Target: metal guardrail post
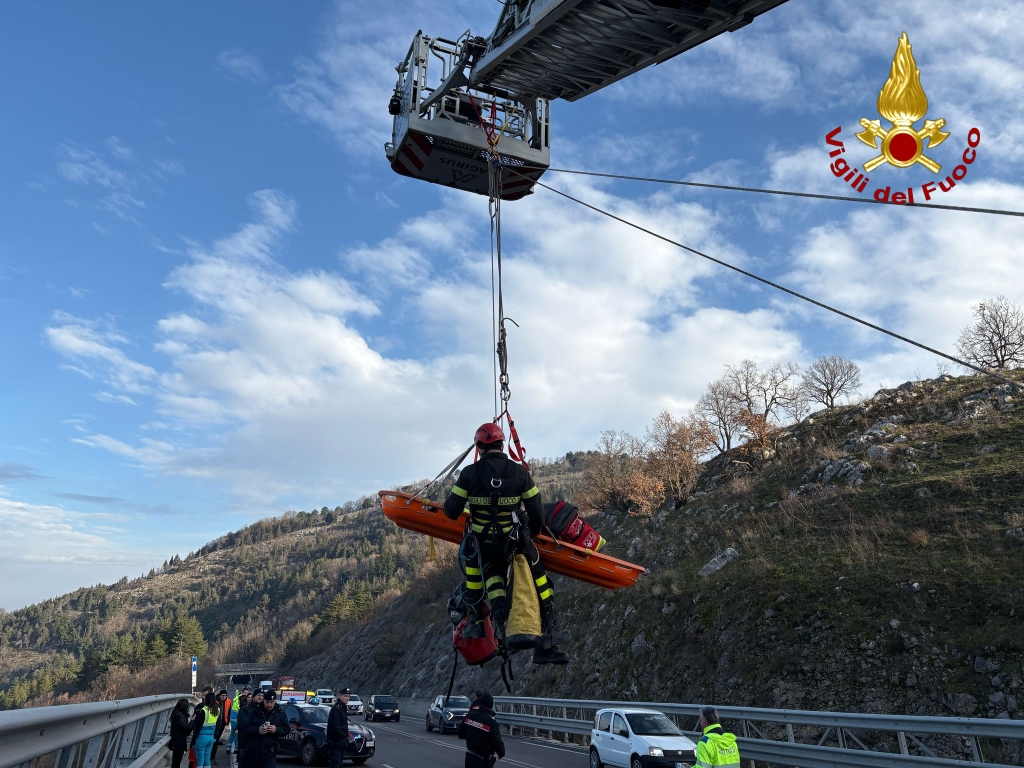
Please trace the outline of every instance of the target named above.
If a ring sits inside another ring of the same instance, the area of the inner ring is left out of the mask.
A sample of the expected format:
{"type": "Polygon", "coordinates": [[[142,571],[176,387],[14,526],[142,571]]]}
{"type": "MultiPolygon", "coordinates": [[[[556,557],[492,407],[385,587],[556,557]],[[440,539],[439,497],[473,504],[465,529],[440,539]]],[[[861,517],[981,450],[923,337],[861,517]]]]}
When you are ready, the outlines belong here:
{"type": "Polygon", "coordinates": [[[897,732],[897,737],[900,750],[900,753],[904,755],[909,755],[909,752],[905,732],[899,731],[901,732],[897,732]]]}

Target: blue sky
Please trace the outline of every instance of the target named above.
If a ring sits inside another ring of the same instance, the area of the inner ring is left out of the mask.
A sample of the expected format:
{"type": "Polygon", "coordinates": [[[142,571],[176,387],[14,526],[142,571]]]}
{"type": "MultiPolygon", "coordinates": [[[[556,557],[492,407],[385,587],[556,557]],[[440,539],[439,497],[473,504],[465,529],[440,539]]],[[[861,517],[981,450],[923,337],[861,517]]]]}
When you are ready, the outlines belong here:
{"type": "MultiPolygon", "coordinates": [[[[396,65],[417,29],[446,37],[491,31],[499,6],[465,0],[402,3],[243,3],[94,6],[67,3],[58,14],[31,3],[5,7],[0,32],[0,125],[0,398],[0,606],[11,609],[79,586],[138,574],[261,516],[328,505],[437,472],[491,412],[487,201],[393,175],[381,150],[391,131],[386,106],[396,65]]],[[[930,102],[928,118],[945,117],[953,136],[931,154],[950,171],[972,125],[983,130],[979,158],[948,202],[1024,210],[1020,173],[1024,151],[1022,9],[1015,3],[816,2],[793,0],[750,25],[574,104],[553,104],[553,166],[844,193],[829,171],[824,135],[838,124],[856,163],[872,155],[852,137],[859,117],[877,118],[875,103],[901,32],[908,31],[930,102]]],[[[510,335],[514,412],[531,455],[551,456],[592,446],[603,428],[641,430],[660,409],[683,412],[726,364],[742,360],[807,362],[822,353],[845,353],[864,367],[865,391],[937,371],[933,359],[781,297],[540,191],[505,210],[507,312],[524,326],[510,335]]],[[[1018,244],[1024,225],[1012,219],[774,199],[549,175],[547,181],[653,228],[949,351],[973,304],[999,292],[1024,302],[1018,244]]],[[[882,167],[871,180],[918,187],[931,173],[882,167]]]]}

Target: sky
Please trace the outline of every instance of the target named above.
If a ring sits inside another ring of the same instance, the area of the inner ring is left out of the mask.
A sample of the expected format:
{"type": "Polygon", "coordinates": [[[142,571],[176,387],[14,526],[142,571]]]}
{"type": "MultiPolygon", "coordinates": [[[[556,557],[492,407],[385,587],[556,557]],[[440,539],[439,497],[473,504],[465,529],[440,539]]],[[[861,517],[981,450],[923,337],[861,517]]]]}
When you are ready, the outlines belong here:
{"type": "MultiPolygon", "coordinates": [[[[382,4],[280,1],[263,3],[65,4],[57,14],[37,4],[7,4],[0,19],[0,193],[0,607],[9,610],[86,585],[136,576],[254,520],[292,510],[321,508],[436,474],[493,414],[489,229],[486,198],[397,176],[385,161],[395,69],[417,29],[442,37],[490,33],[500,6],[468,0],[412,0],[382,4]]],[[[853,164],[876,154],[854,138],[860,118],[878,119],[876,100],[903,30],[909,34],[933,119],[946,118],[950,139],[927,153],[951,173],[976,126],[983,138],[967,174],[940,202],[1024,211],[1024,7],[1017,2],[790,1],[751,24],[576,102],[552,104],[552,166],[835,194],[857,194],[830,172],[826,135],[836,127],[853,164]]],[[[938,373],[935,357],[799,302],[541,190],[503,207],[505,312],[520,325],[509,329],[510,408],[531,457],[591,448],[605,428],[639,432],[663,408],[682,415],[730,362],[809,362],[820,354],[843,354],[862,366],[865,392],[938,373]]],[[[1024,303],[1020,218],[782,198],[549,174],[544,181],[639,224],[948,352],[976,303],[999,293],[1024,303]]],[[[868,187],[917,188],[935,177],[925,168],[880,167],[868,187]]]]}

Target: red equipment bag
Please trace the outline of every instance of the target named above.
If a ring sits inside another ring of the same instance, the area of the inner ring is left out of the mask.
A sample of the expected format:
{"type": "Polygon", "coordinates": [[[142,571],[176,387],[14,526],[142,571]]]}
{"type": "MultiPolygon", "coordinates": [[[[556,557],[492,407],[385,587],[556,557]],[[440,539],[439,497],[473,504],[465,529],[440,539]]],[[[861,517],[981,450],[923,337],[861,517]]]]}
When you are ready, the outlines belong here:
{"type": "Polygon", "coordinates": [[[593,527],[579,516],[578,509],[575,505],[564,501],[545,504],[545,516],[547,526],[554,536],[577,546],[599,552],[607,542],[593,527]]]}
{"type": "Polygon", "coordinates": [[[453,631],[453,646],[469,665],[482,665],[493,658],[498,654],[498,645],[495,636],[492,622],[489,615],[489,610],[485,604],[483,607],[484,617],[483,621],[485,633],[484,638],[470,639],[463,639],[462,632],[470,620],[469,616],[463,617],[453,631]]]}
{"type": "Polygon", "coordinates": [[[196,768],[197,764],[197,761],[194,748],[190,748],[188,754],[188,760],[189,768],[196,768]]]}

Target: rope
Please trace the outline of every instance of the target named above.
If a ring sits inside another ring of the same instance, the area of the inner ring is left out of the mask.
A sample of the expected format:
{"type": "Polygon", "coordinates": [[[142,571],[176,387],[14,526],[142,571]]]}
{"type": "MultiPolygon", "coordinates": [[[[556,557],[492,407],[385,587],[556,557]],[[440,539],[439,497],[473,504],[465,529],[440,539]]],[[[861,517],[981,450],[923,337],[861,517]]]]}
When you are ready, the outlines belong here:
{"type": "MultiPolygon", "coordinates": [[[[703,188],[787,196],[882,205],[892,205],[892,203],[861,197],[832,195],[813,193],[694,182],[577,170],[554,168],[548,168],[546,172],[591,176],[596,177],[703,188]]],[[[1024,212],[1018,211],[938,204],[926,202],[903,206],[909,208],[925,208],[1020,217],[1024,217],[1024,212]]]]}
{"type": "MultiPolygon", "coordinates": [[[[879,326],[750,272],[653,231],[539,181],[534,181],[535,184],[580,205],[691,253],[712,262],[814,305],[916,347],[924,350],[982,374],[989,376],[1009,385],[1015,390],[1020,391],[1024,390],[1020,384],[990,370],[975,365],[879,326]]],[[[510,168],[510,172],[522,176],[522,174],[510,168]]]]}
{"type": "Polygon", "coordinates": [[[432,480],[423,486],[410,498],[406,502],[406,506],[410,505],[415,500],[428,488],[436,484],[443,474],[439,487],[443,487],[448,480],[455,472],[475,446],[473,444],[453,460],[432,480]]]}
{"type": "Polygon", "coordinates": [[[488,175],[488,201],[492,255],[492,341],[494,341],[496,378],[495,388],[499,396],[495,397],[494,423],[500,420],[499,412],[511,398],[509,383],[505,319],[516,322],[505,317],[503,306],[501,220],[502,178],[502,161],[497,148],[500,138],[500,129],[495,131],[496,115],[496,103],[491,103],[490,124],[485,122],[472,94],[467,94],[482,129],[487,137],[488,175]],[[496,287],[494,279],[495,271],[497,278],[496,287]],[[498,403],[499,397],[502,405],[498,403]]]}

